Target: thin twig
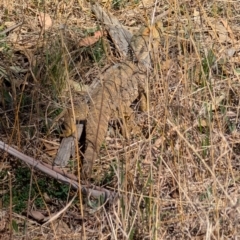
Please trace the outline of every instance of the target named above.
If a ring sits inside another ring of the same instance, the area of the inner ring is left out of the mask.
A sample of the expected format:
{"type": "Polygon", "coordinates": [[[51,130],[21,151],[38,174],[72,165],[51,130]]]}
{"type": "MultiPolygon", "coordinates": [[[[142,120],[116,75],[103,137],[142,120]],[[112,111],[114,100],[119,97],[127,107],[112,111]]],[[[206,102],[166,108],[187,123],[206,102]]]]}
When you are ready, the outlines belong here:
{"type": "Polygon", "coordinates": [[[10,28],[5,29],[4,31],[0,32],[0,35],[4,35],[12,31],[17,28],[23,24],[23,21],[19,23],[9,27],[10,28]]]}
{"type": "Polygon", "coordinates": [[[117,194],[104,188],[99,187],[92,185],[80,185],[76,180],[76,176],[72,177],[74,176],[65,172],[59,168],[55,166],[51,166],[45,163],[40,162],[33,158],[28,156],[13,148],[7,144],[1,141],[0,142],[0,149],[4,150],[5,151],[23,161],[31,166],[35,169],[37,169],[50,176],[62,182],[71,186],[76,189],[80,189],[84,195],[90,196],[96,198],[101,198],[110,203],[113,203],[117,198],[117,194]]]}

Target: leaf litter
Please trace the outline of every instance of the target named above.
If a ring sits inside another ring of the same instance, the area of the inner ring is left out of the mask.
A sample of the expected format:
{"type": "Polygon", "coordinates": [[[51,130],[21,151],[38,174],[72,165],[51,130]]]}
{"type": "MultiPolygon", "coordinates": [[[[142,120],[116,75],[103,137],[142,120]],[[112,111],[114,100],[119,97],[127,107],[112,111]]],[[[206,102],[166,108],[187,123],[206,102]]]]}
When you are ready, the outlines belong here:
{"type": "MultiPolygon", "coordinates": [[[[113,234],[120,239],[135,234],[133,239],[157,239],[163,236],[167,239],[198,239],[208,237],[219,239],[238,237],[240,233],[238,221],[240,208],[236,201],[240,197],[239,180],[239,149],[240,145],[239,112],[239,21],[239,2],[228,3],[211,1],[204,3],[176,2],[183,7],[173,6],[164,1],[157,1],[156,16],[168,10],[163,18],[162,39],[159,49],[160,64],[156,63],[158,71],[148,79],[150,86],[149,112],[138,117],[149,138],[143,139],[133,138],[129,144],[121,136],[108,135],[101,151],[102,158],[95,163],[95,182],[124,193],[117,205],[108,207],[95,202],[83,203],[84,213],[83,217],[76,202],[62,215],[62,230],[54,233],[57,228],[57,219],[53,226],[44,226],[40,234],[40,224],[42,217],[42,209],[35,208],[33,217],[36,221],[29,220],[30,229],[27,237],[42,237],[47,233],[52,236],[69,239],[70,234],[65,234],[64,229],[74,236],[80,236],[85,226],[85,239],[99,239],[113,234]],[[212,172],[206,170],[204,163],[208,165],[212,172]],[[89,205],[97,207],[93,211],[89,205]],[[229,13],[223,12],[226,7],[229,13]],[[223,190],[217,183],[221,183],[223,190]]],[[[66,106],[70,99],[58,99],[59,94],[57,88],[52,87],[61,85],[61,77],[66,78],[66,71],[62,71],[64,64],[61,60],[68,56],[70,78],[73,82],[73,95],[76,91],[77,85],[88,86],[97,76],[101,75],[101,65],[93,61],[90,54],[101,37],[109,44],[109,40],[103,30],[97,31],[91,36],[86,36],[84,29],[99,26],[92,15],[87,1],[71,1],[71,4],[60,4],[54,7],[54,3],[46,2],[45,12],[41,12],[37,5],[31,4],[31,10],[26,8],[24,24],[7,32],[0,40],[0,83],[3,90],[0,95],[1,135],[6,142],[10,142],[21,149],[27,154],[45,160],[44,150],[52,155],[56,152],[58,128],[43,144],[41,139],[46,138],[45,122],[55,118],[54,114],[66,106]],[[16,106],[22,101],[20,111],[16,113],[16,106]],[[89,50],[84,52],[81,47],[89,50]],[[59,27],[64,25],[64,31],[59,27]],[[80,6],[84,6],[83,12],[80,6]]],[[[151,19],[155,2],[147,0],[135,5],[128,4],[122,9],[108,1],[109,11],[128,27],[138,28],[147,22],[140,17],[151,19]]],[[[1,23],[5,31],[23,20],[23,9],[15,2],[11,2],[13,7],[0,4],[2,12],[1,23]]],[[[53,214],[59,212],[66,202],[53,198],[48,204],[48,210],[53,214]],[[57,206],[51,203],[59,200],[57,206]]],[[[24,213],[11,213],[20,228],[24,227],[24,213]]],[[[113,51],[110,62],[120,61],[110,42],[107,49],[113,51]]],[[[3,219],[9,219],[1,215],[0,220],[3,224],[1,230],[4,235],[8,233],[7,225],[3,219]]],[[[25,233],[14,233],[15,240],[22,237],[25,233]]],[[[4,166],[11,166],[7,158],[3,158],[4,166]]],[[[103,57],[104,65],[108,66],[109,59],[103,57]]],[[[8,186],[4,181],[2,189],[8,191],[8,186]]]]}

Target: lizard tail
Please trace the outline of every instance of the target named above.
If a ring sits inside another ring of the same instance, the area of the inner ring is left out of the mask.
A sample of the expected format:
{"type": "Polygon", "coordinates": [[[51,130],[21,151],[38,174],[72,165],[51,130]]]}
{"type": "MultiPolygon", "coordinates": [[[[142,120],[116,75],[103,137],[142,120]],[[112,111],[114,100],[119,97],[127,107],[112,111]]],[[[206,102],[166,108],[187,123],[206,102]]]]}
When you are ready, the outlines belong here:
{"type": "Polygon", "coordinates": [[[89,115],[87,120],[86,129],[86,149],[84,155],[82,170],[83,178],[87,178],[91,176],[93,163],[97,159],[99,150],[105,138],[105,134],[106,134],[111,113],[111,109],[107,100],[109,99],[109,92],[106,86],[103,85],[100,89],[95,98],[93,103],[93,100],[90,105],[89,115]]]}

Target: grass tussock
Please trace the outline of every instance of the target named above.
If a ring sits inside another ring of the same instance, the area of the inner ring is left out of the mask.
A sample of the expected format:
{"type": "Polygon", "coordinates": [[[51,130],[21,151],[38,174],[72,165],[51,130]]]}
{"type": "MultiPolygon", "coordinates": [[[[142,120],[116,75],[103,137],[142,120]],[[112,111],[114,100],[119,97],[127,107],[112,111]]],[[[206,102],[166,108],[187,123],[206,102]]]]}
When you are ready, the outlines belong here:
{"type": "MultiPolygon", "coordinates": [[[[104,8],[116,16],[123,24],[134,30],[142,25],[157,19],[161,20],[161,41],[153,68],[146,76],[148,88],[148,111],[143,113],[136,112],[135,120],[142,130],[141,135],[133,135],[127,140],[119,133],[116,120],[109,122],[109,130],[101,150],[101,158],[95,162],[92,183],[117,192],[121,195],[114,205],[102,204],[101,199],[96,200],[78,197],[67,187],[33,170],[1,151],[0,172],[0,233],[3,239],[87,239],[238,239],[240,235],[239,221],[240,217],[239,199],[240,195],[239,161],[240,147],[240,122],[239,118],[240,88],[239,42],[240,4],[236,1],[129,1],[114,0],[110,1],[99,1],[104,8]],[[73,198],[74,200],[58,218],[50,223],[44,224],[47,220],[66,206],[73,198]]],[[[0,132],[1,140],[19,149],[26,154],[44,162],[52,163],[60,142],[61,125],[52,121],[72,101],[79,104],[79,95],[76,88],[85,89],[101,75],[102,70],[120,60],[114,45],[105,33],[99,41],[89,46],[79,47],[80,40],[92,35],[104,26],[93,17],[89,1],[28,1],[21,4],[16,0],[0,2],[0,132]],[[43,16],[45,20],[41,22],[39,16],[43,16]],[[10,28],[24,22],[15,28],[10,28]]],[[[77,174],[76,161],[72,158],[66,171],[77,174]]]]}

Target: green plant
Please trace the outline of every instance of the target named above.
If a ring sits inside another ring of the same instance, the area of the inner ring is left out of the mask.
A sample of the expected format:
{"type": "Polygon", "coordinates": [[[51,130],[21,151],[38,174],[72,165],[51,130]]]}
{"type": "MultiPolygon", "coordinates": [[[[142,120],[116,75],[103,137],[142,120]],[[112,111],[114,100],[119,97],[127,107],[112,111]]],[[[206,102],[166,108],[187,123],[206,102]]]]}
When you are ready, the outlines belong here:
{"type": "Polygon", "coordinates": [[[211,199],[213,195],[213,191],[211,186],[209,186],[206,190],[206,192],[202,193],[199,195],[199,199],[200,201],[211,200],[211,199]]]}
{"type": "Polygon", "coordinates": [[[212,49],[210,49],[207,54],[207,56],[203,59],[202,63],[203,69],[205,74],[209,74],[210,71],[212,66],[213,66],[216,60],[215,54],[214,53],[212,49]]]}
{"type": "MultiPolygon", "coordinates": [[[[45,53],[44,60],[45,72],[43,78],[42,76],[42,81],[43,87],[49,88],[49,85],[52,92],[52,96],[58,97],[62,90],[65,86],[66,81],[65,77],[65,73],[66,69],[63,66],[63,60],[64,54],[59,41],[56,40],[55,43],[52,43],[52,48],[47,49],[45,53]]],[[[37,75],[39,70],[38,71],[39,66],[36,66],[35,71],[37,75]]]]}
{"type": "MultiPolygon", "coordinates": [[[[30,200],[34,200],[35,207],[42,208],[44,207],[44,201],[41,196],[42,193],[46,193],[51,198],[56,198],[66,200],[68,195],[69,187],[65,185],[60,184],[58,181],[42,176],[39,178],[33,178],[37,180],[33,182],[32,187],[30,184],[31,174],[31,170],[28,168],[20,166],[21,167],[16,168],[15,173],[15,182],[14,186],[12,190],[12,195],[13,211],[20,214],[24,210],[26,210],[29,197],[29,190],[30,192],[30,200]],[[41,194],[39,191],[40,188],[41,194]]],[[[10,193],[4,195],[3,199],[3,203],[4,207],[8,206],[10,202],[10,193]]]]}
{"type": "Polygon", "coordinates": [[[123,6],[124,8],[124,4],[127,2],[124,0],[113,0],[112,3],[112,7],[117,10],[122,8],[123,6]]]}
{"type": "MultiPolygon", "coordinates": [[[[0,33],[0,46],[1,52],[5,53],[9,51],[10,49],[10,47],[8,43],[6,42],[8,41],[3,40],[7,37],[6,36],[5,34],[1,34],[1,32],[0,33]]],[[[1,31],[1,28],[0,30],[1,31]]]]}
{"type": "Polygon", "coordinates": [[[105,51],[104,46],[103,39],[101,39],[93,45],[90,49],[92,58],[93,58],[94,62],[99,63],[100,63],[103,58],[105,57],[105,51]]]}
{"type": "Polygon", "coordinates": [[[113,179],[115,175],[114,169],[118,168],[117,167],[117,165],[116,161],[113,161],[111,165],[110,164],[110,168],[109,171],[105,174],[104,175],[103,179],[101,180],[100,185],[107,185],[111,182],[112,182],[113,179]]]}

